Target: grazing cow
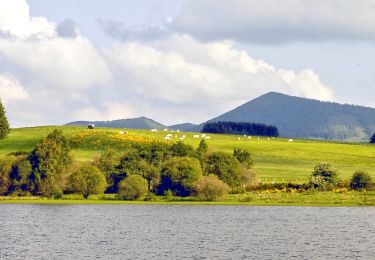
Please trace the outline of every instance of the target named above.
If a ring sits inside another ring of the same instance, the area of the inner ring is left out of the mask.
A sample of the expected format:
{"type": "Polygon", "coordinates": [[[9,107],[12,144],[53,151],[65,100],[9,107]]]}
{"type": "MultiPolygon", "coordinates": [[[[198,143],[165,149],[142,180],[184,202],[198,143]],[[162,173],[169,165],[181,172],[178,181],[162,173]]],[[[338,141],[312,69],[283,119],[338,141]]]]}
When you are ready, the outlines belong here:
{"type": "Polygon", "coordinates": [[[124,135],[126,133],[124,131],[120,131],[119,133],[120,135],[124,135]]]}
{"type": "Polygon", "coordinates": [[[88,124],[87,128],[90,129],[94,129],[95,127],[95,125],[93,124],[88,124]]]}
{"type": "Polygon", "coordinates": [[[172,134],[168,134],[165,136],[172,138],[174,136],[172,134]]]}
{"type": "Polygon", "coordinates": [[[270,138],[267,138],[267,140],[270,140],[270,138]]]}
{"type": "Polygon", "coordinates": [[[203,139],[210,140],[210,136],[205,136],[205,138],[203,139]]]}
{"type": "Polygon", "coordinates": [[[168,131],[168,129],[166,128],[162,131],[168,131]]]}
{"type": "Polygon", "coordinates": [[[180,132],[179,128],[178,130],[177,128],[176,132],[180,132]]]}
{"type": "Polygon", "coordinates": [[[198,139],[200,138],[199,134],[195,134],[194,136],[193,134],[193,138],[198,139]]]}
{"type": "Polygon", "coordinates": [[[164,139],[167,140],[171,140],[171,137],[169,136],[165,136],[164,139]]]}
{"type": "Polygon", "coordinates": [[[289,139],[288,142],[291,143],[295,141],[293,139],[289,139]]]}
{"type": "Polygon", "coordinates": [[[151,132],[157,132],[157,129],[151,129],[151,132]]]}
{"type": "Polygon", "coordinates": [[[248,139],[251,139],[253,137],[249,136],[248,135],[248,139]]]}
{"type": "Polygon", "coordinates": [[[205,138],[206,136],[206,134],[202,134],[201,137],[201,138],[205,138]]]}

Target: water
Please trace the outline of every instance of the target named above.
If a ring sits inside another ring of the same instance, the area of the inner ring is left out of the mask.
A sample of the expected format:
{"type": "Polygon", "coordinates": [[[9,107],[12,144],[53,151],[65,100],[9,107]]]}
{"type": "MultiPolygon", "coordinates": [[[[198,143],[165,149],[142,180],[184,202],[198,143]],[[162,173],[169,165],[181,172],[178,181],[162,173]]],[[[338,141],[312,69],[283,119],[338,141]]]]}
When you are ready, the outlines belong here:
{"type": "Polygon", "coordinates": [[[152,205],[0,205],[0,259],[174,259],[346,259],[360,258],[365,259],[375,259],[375,208],[293,207],[206,206],[152,205]]]}

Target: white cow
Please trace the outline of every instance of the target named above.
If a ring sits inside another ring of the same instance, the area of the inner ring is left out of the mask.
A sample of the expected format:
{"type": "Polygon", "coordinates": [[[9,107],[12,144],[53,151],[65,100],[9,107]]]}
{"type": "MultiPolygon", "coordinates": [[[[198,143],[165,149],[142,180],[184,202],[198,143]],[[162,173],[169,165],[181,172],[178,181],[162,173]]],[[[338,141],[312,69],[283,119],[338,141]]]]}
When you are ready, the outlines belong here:
{"type": "Polygon", "coordinates": [[[253,137],[249,136],[248,135],[248,139],[251,139],[253,137]]]}
{"type": "Polygon", "coordinates": [[[126,133],[124,131],[120,131],[119,133],[120,135],[124,135],[126,133]]]}
{"type": "Polygon", "coordinates": [[[293,139],[289,139],[288,142],[291,143],[295,141],[293,139]]]}
{"type": "Polygon", "coordinates": [[[205,136],[205,138],[203,139],[210,140],[210,136],[205,136]]]}
{"type": "Polygon", "coordinates": [[[193,134],[193,138],[198,139],[200,138],[199,134],[195,134],[194,136],[193,134]]]}
{"type": "Polygon", "coordinates": [[[178,130],[177,128],[176,132],[180,132],[179,128],[178,130]]]}
{"type": "Polygon", "coordinates": [[[206,134],[202,134],[201,137],[201,138],[205,138],[206,136],[206,134]]]}
{"type": "Polygon", "coordinates": [[[169,136],[165,136],[164,139],[167,140],[171,140],[171,137],[169,136]]]}
{"type": "Polygon", "coordinates": [[[166,128],[162,131],[168,131],[168,128],[166,128]]]}
{"type": "Polygon", "coordinates": [[[151,129],[151,132],[157,132],[159,130],[155,129],[151,129]]]}

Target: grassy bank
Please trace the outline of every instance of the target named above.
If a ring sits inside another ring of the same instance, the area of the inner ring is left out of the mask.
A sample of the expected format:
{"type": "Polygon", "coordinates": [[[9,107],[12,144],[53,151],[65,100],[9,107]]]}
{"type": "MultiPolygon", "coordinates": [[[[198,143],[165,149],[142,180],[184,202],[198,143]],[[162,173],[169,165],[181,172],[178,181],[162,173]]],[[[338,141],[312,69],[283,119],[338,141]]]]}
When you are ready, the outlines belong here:
{"type": "Polygon", "coordinates": [[[200,201],[195,197],[175,198],[167,200],[167,197],[157,197],[152,201],[148,201],[140,200],[132,201],[116,200],[114,195],[92,196],[85,200],[80,195],[64,195],[62,199],[54,199],[38,197],[0,197],[0,204],[88,204],[107,204],[150,205],[155,204],[166,205],[170,204],[181,205],[232,205],[267,206],[375,206],[375,191],[366,192],[364,191],[347,191],[343,192],[339,190],[338,191],[322,192],[315,191],[313,192],[301,192],[303,193],[265,191],[261,192],[250,192],[243,194],[230,195],[223,200],[211,202],[204,201],[200,201]]]}
{"type": "MultiPolygon", "coordinates": [[[[296,139],[290,144],[286,139],[280,138],[272,139],[252,137],[251,139],[232,135],[210,135],[212,140],[208,140],[209,149],[232,152],[234,148],[243,148],[247,149],[253,153],[256,161],[255,168],[259,177],[265,182],[275,180],[276,182],[301,181],[305,181],[310,174],[317,162],[324,160],[333,163],[340,173],[340,178],[347,178],[351,176],[353,172],[359,169],[367,169],[374,179],[375,177],[375,146],[366,144],[354,144],[296,139]]],[[[85,127],[64,127],[47,126],[45,127],[21,128],[12,130],[8,138],[0,140],[0,156],[4,156],[10,152],[23,151],[31,151],[39,140],[44,137],[55,128],[60,128],[67,137],[71,137],[85,130],[85,127]]],[[[97,155],[104,151],[106,147],[99,146],[88,148],[74,148],[70,154],[77,160],[82,161],[92,160],[97,155]]],[[[148,130],[128,130],[130,136],[147,138],[154,140],[162,141],[167,132],[160,131],[156,133],[152,133],[148,130]]],[[[179,136],[186,135],[185,143],[198,147],[200,139],[193,139],[193,133],[173,133],[179,136]]],[[[93,131],[118,134],[121,129],[109,129],[101,128],[93,131]]]]}

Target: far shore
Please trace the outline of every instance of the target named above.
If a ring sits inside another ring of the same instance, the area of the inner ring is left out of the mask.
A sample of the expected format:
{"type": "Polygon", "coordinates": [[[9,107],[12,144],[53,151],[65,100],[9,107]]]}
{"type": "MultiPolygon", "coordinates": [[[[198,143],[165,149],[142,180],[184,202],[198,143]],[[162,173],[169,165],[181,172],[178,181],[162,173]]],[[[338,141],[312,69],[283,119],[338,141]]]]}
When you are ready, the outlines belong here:
{"type": "Polygon", "coordinates": [[[0,197],[0,204],[30,204],[53,205],[141,205],[221,205],[236,206],[240,205],[247,206],[325,206],[346,207],[369,206],[375,206],[375,191],[349,191],[344,193],[328,192],[316,192],[294,193],[265,193],[259,192],[231,195],[224,199],[216,201],[204,201],[200,200],[196,197],[186,197],[184,198],[178,197],[170,199],[161,196],[151,201],[147,201],[142,198],[138,200],[116,200],[113,195],[95,195],[88,198],[84,199],[78,195],[64,195],[62,199],[57,199],[41,197],[5,197],[7,196],[0,197]]]}

